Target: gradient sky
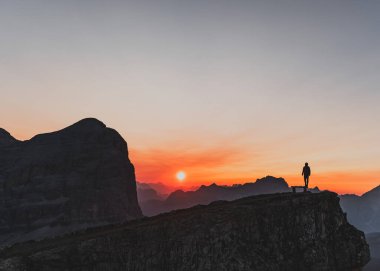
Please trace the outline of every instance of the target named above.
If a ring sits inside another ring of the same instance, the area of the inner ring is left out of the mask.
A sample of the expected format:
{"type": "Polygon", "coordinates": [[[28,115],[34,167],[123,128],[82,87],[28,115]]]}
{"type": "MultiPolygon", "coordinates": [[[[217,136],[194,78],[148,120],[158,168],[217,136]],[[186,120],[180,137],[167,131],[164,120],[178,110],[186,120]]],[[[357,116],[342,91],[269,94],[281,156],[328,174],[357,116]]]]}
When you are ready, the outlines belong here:
{"type": "Polygon", "coordinates": [[[327,0],[197,1],[110,1],[0,0],[0,125],[19,139],[29,139],[35,134],[60,129],[85,117],[95,117],[119,131],[128,142],[139,180],[178,185],[174,173],[183,169],[188,175],[184,185],[189,187],[203,183],[229,184],[255,180],[266,175],[283,176],[292,184],[302,184],[301,170],[304,162],[310,162],[312,169],[311,185],[344,193],[362,193],[380,184],[380,88],[380,0],[327,0]]]}

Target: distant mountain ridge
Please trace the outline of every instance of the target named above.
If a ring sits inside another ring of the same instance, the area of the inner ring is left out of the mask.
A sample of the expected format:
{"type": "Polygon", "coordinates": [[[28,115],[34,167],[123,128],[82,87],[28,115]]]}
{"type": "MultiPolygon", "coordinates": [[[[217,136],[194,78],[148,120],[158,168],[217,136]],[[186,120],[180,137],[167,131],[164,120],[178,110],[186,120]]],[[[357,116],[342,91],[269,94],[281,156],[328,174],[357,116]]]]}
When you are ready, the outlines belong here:
{"type": "Polygon", "coordinates": [[[15,140],[4,128],[0,132],[0,246],[26,240],[49,237],[83,228],[112,223],[118,223],[143,216],[137,201],[136,186],[134,167],[129,159],[127,144],[118,132],[96,119],[89,118],[80,121],[59,131],[37,135],[30,140],[22,141],[15,140]]]}
{"type": "Polygon", "coordinates": [[[380,186],[379,186],[371,190],[361,196],[353,195],[344,195],[340,196],[341,200],[341,204],[344,211],[348,213],[348,221],[357,227],[367,233],[380,231],[380,186]]]}
{"type": "Polygon", "coordinates": [[[234,200],[240,198],[255,195],[287,192],[291,191],[287,182],[282,178],[276,178],[268,175],[267,177],[257,180],[253,183],[249,183],[230,186],[220,186],[214,183],[209,186],[202,185],[197,191],[188,191],[178,190],[170,194],[165,200],[154,199],[143,202],[139,201],[144,215],[150,216],[173,210],[187,208],[199,204],[208,204],[214,201],[223,200],[234,200]]]}

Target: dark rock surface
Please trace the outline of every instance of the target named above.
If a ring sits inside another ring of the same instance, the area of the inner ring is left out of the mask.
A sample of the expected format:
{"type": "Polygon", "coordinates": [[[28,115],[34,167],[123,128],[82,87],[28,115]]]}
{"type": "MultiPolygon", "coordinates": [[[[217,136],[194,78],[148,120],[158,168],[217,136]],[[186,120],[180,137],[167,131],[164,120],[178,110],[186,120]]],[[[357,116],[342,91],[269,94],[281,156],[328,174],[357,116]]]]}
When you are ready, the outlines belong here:
{"type": "Polygon", "coordinates": [[[137,200],[134,168],[129,159],[127,144],[124,140],[115,130],[108,128],[101,122],[95,119],[85,119],[75,124],[57,132],[38,135],[27,141],[18,141],[2,128],[0,132],[0,245],[6,245],[21,241],[44,238],[83,228],[105,224],[122,222],[142,216],[137,200]]]}
{"type": "Polygon", "coordinates": [[[205,206],[198,206],[188,209],[130,222],[122,225],[98,228],[60,238],[33,243],[21,244],[0,252],[0,270],[48,271],[63,270],[161,270],[166,271],[209,270],[234,271],[263,270],[283,271],[308,270],[314,271],[333,270],[358,270],[369,261],[369,249],[363,234],[348,223],[339,205],[339,199],[335,193],[324,192],[320,193],[289,193],[257,196],[240,199],[232,202],[221,201],[205,206]]]}

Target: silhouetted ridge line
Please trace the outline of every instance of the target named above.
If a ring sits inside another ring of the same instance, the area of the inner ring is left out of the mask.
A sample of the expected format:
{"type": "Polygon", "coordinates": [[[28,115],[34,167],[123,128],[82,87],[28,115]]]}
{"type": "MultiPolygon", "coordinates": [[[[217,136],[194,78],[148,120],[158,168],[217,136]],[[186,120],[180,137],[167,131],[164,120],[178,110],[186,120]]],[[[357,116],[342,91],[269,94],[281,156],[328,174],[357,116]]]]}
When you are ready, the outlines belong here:
{"type": "Polygon", "coordinates": [[[367,233],[376,232],[380,232],[380,186],[378,186],[362,195],[363,196],[351,195],[341,195],[341,204],[344,211],[348,213],[348,221],[361,230],[367,233]]]}

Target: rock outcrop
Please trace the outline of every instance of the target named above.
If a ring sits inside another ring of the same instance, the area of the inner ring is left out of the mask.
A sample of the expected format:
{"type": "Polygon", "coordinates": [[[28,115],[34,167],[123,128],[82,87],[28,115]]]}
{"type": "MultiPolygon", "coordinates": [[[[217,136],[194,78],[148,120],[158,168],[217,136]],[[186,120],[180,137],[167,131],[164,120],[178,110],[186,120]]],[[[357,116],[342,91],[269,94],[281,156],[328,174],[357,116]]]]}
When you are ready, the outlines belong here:
{"type": "Polygon", "coordinates": [[[163,270],[167,271],[208,270],[235,271],[262,270],[284,271],[307,270],[315,271],[332,270],[358,270],[369,261],[369,249],[363,234],[348,223],[340,207],[337,195],[330,192],[316,193],[289,193],[257,196],[240,199],[232,202],[221,201],[205,206],[198,206],[188,209],[130,222],[122,225],[104,227],[36,243],[20,244],[0,252],[0,270],[50,271],[61,270],[163,270]]]}
{"type": "Polygon", "coordinates": [[[108,128],[101,122],[95,119],[85,119],[73,125],[57,132],[38,135],[27,141],[18,141],[2,128],[0,132],[0,245],[7,245],[17,242],[48,237],[83,228],[113,223],[120,223],[143,216],[137,201],[134,167],[129,160],[127,144],[124,140],[115,130],[108,128]]]}

